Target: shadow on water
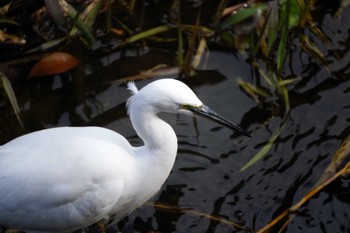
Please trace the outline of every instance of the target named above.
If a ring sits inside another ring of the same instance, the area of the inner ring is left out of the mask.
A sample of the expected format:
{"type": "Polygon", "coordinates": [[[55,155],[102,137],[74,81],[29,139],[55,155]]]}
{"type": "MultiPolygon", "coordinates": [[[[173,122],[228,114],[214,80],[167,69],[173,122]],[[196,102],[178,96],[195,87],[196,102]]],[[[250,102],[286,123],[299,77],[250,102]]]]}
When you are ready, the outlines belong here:
{"type": "MultiPolygon", "coordinates": [[[[333,43],[335,49],[342,50],[344,56],[340,62],[329,54],[327,58],[332,63],[327,67],[321,67],[305,57],[300,50],[295,49],[295,58],[287,71],[305,78],[290,90],[291,110],[286,122],[286,126],[266,156],[246,171],[240,172],[245,163],[267,143],[272,133],[282,121],[281,117],[272,115],[273,108],[267,103],[260,107],[241,91],[235,81],[239,77],[250,80],[251,68],[241,55],[220,51],[211,51],[206,68],[201,70],[194,76],[182,80],[190,85],[202,100],[218,112],[249,130],[252,135],[251,139],[233,135],[231,131],[206,120],[162,114],[162,118],[174,126],[179,142],[179,153],[174,167],[162,190],[150,201],[192,210],[238,223],[254,230],[258,230],[264,226],[272,219],[301,199],[316,183],[331,160],[332,155],[350,132],[349,122],[350,116],[349,44],[349,27],[343,23],[334,29],[334,20],[329,18],[323,22],[324,31],[337,34],[333,43]]],[[[124,84],[109,81],[137,74],[141,71],[158,64],[174,65],[172,53],[156,50],[130,50],[126,52],[116,52],[107,56],[91,54],[83,59],[83,64],[68,74],[21,81],[16,86],[16,95],[22,111],[21,115],[25,126],[23,131],[12,113],[11,106],[5,103],[0,114],[0,142],[4,143],[22,134],[45,128],[70,125],[78,126],[93,125],[103,126],[119,132],[135,145],[142,144],[132,128],[125,109],[125,102],[129,95],[124,84]]],[[[327,187],[298,210],[285,232],[350,232],[350,179],[348,175],[337,180],[327,187]]],[[[108,231],[141,232],[244,232],[222,221],[217,221],[193,212],[161,210],[149,205],[145,205],[132,213],[118,224],[111,227],[108,231]]],[[[150,82],[150,79],[136,82],[140,88],[150,82]]],[[[167,77],[180,78],[175,74],[167,77]]]]}

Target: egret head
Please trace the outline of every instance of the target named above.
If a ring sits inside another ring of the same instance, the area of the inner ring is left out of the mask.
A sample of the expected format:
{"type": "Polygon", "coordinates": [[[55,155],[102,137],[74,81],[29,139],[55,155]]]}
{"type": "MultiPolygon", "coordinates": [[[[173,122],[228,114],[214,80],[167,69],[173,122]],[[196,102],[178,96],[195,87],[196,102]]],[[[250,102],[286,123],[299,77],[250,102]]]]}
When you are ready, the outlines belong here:
{"type": "Polygon", "coordinates": [[[186,106],[201,107],[203,104],[189,87],[183,83],[177,80],[173,79],[160,79],[149,84],[144,87],[139,91],[133,83],[128,83],[128,89],[134,94],[128,102],[129,107],[130,109],[130,105],[138,105],[138,108],[152,108],[156,112],[161,112],[180,113],[190,115],[194,115],[186,106]]]}
{"type": "Polygon", "coordinates": [[[201,116],[212,120],[224,126],[232,129],[246,136],[251,136],[245,130],[216,113],[202,103],[192,90],[186,84],[174,79],[161,79],[144,86],[139,92],[133,82],[128,83],[128,89],[132,92],[133,96],[127,102],[128,109],[134,108],[141,109],[155,113],[162,112],[179,113],[194,116],[201,116]]]}

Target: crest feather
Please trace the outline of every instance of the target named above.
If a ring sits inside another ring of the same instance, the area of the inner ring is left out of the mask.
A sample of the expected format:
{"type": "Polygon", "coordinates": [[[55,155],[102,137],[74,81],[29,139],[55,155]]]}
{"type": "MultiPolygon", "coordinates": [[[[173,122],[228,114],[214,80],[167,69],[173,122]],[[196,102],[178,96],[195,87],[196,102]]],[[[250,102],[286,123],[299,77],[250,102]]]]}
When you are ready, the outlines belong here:
{"type": "Polygon", "coordinates": [[[134,81],[131,81],[127,83],[127,88],[131,93],[131,94],[135,95],[134,94],[138,93],[138,90],[136,86],[134,81]]]}
{"type": "Polygon", "coordinates": [[[138,93],[138,88],[136,86],[134,81],[131,81],[127,83],[127,88],[130,92],[132,94],[131,98],[130,96],[126,103],[127,110],[128,116],[130,112],[130,107],[132,103],[132,100],[134,96],[132,96],[138,93]]]}

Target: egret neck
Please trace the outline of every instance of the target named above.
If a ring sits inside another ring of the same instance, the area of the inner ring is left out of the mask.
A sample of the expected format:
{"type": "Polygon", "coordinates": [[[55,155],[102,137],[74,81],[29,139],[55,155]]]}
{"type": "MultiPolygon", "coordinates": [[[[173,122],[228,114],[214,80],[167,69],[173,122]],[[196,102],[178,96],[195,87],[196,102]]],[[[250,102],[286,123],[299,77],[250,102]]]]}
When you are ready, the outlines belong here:
{"type": "MultiPolygon", "coordinates": [[[[137,162],[139,162],[139,168],[141,168],[140,174],[142,174],[145,181],[144,185],[149,185],[149,187],[157,186],[161,187],[170,173],[175,161],[177,150],[177,138],[175,133],[171,126],[157,116],[158,110],[157,108],[150,105],[144,104],[142,93],[137,93],[137,95],[132,96],[133,99],[129,101],[128,108],[129,115],[133,126],[137,134],[142,140],[144,144],[143,146],[135,148],[135,156],[137,156],[137,162]],[[164,174],[163,176],[159,176],[159,174],[164,174]],[[144,174],[148,174],[145,178],[144,174]],[[153,184],[148,184],[150,182],[153,184]]],[[[154,193],[149,193],[150,197],[154,195],[154,193]]]]}

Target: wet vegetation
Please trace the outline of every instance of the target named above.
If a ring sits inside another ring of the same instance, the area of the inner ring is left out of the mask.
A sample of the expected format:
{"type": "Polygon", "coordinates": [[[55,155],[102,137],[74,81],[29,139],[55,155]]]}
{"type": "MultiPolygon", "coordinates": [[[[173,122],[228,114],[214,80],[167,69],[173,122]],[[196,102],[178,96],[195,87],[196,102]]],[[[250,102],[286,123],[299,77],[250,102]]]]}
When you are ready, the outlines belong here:
{"type": "MultiPolygon", "coordinates": [[[[0,61],[1,95],[0,103],[1,119],[1,142],[5,142],[18,135],[41,128],[42,125],[29,126],[30,118],[25,112],[26,100],[17,98],[16,91],[21,90],[27,85],[36,85],[51,76],[72,74],[80,79],[65,81],[73,83],[72,88],[84,87],[84,94],[79,93],[76,101],[80,102],[83,94],[92,95],[90,86],[95,86],[97,81],[91,78],[88,74],[107,73],[98,78],[104,85],[171,75],[188,80],[206,70],[206,62],[211,51],[228,51],[238,54],[251,66],[251,78],[236,77],[236,81],[241,89],[256,105],[263,113],[263,118],[253,132],[266,127],[269,137],[256,146],[250,160],[241,168],[241,172],[246,172],[263,159],[287,137],[283,132],[290,127],[293,109],[301,105],[314,102],[323,91],[342,85],[348,81],[349,63],[334,63],[348,58],[349,34],[341,40],[335,39],[320,26],[327,16],[340,20],[348,9],[349,1],[318,1],[286,0],[237,2],[228,0],[188,1],[175,0],[171,2],[165,1],[69,0],[47,1],[27,0],[0,0],[0,61]],[[128,61],[116,60],[107,64],[99,64],[96,60],[116,53],[127,54],[128,50],[141,51],[152,49],[158,52],[158,57],[136,66],[130,65],[128,61]],[[309,85],[320,70],[330,76],[314,85],[309,85]],[[113,67],[126,67],[126,72],[116,72],[113,67]],[[302,60],[307,60],[309,65],[303,67],[302,60]]],[[[337,137],[340,143],[328,157],[332,159],[319,180],[297,200],[277,211],[266,226],[247,226],[214,214],[209,214],[163,203],[155,203],[155,207],[165,212],[170,211],[195,215],[223,224],[231,225],[236,231],[257,232],[284,232],[302,206],[332,183],[349,174],[349,127],[339,130],[337,137]]],[[[248,119],[255,117],[253,112],[246,114],[248,119]]],[[[301,139],[312,132],[302,132],[301,139]]],[[[98,122],[98,115],[96,118],[86,123],[98,122]]],[[[328,132],[322,132],[326,139],[328,132]]],[[[294,144],[300,139],[294,138],[294,144]]],[[[350,108],[346,104],[343,109],[350,108]]],[[[331,119],[328,124],[334,124],[331,119]]],[[[107,88],[102,85],[98,88],[107,88]]]]}

